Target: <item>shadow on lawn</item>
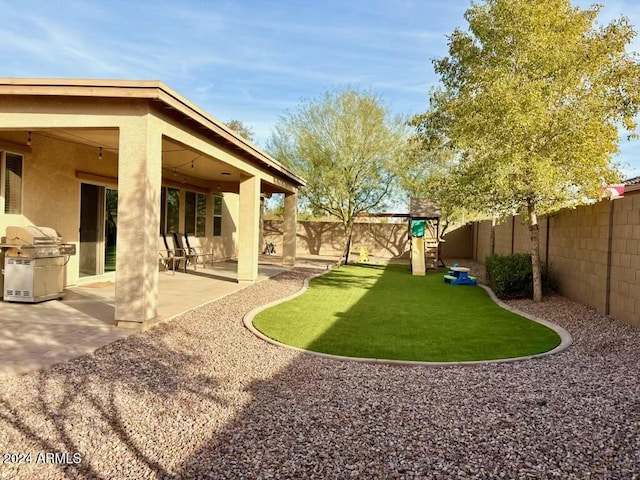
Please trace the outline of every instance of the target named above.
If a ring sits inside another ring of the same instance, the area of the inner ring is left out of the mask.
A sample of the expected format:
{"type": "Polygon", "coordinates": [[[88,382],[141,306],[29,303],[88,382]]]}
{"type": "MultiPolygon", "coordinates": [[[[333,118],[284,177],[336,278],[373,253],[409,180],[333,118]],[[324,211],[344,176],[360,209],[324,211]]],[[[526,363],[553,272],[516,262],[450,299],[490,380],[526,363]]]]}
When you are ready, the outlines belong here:
{"type": "MultiPolygon", "coordinates": [[[[500,471],[509,479],[532,473],[541,478],[558,476],[558,471],[584,478],[593,473],[593,465],[603,465],[607,472],[625,472],[630,462],[638,462],[636,398],[617,392],[628,390],[630,375],[621,375],[616,361],[599,362],[599,375],[585,375],[583,381],[568,384],[573,357],[562,363],[541,361],[534,369],[515,364],[473,368],[432,369],[348,363],[295,354],[263,343],[240,326],[240,318],[257,303],[265,303],[260,284],[218,302],[216,307],[206,310],[206,317],[164,326],[108,346],[90,355],[11,381],[13,392],[22,387],[26,398],[0,393],[0,446],[4,447],[18,431],[35,449],[51,452],[80,452],[83,456],[81,465],[47,465],[48,471],[23,468],[6,478],[0,464],[0,478],[155,479],[236,478],[495,478],[500,471]],[[215,336],[219,330],[200,329],[199,321],[209,322],[221,329],[233,329],[233,336],[215,336]],[[571,470],[561,470],[567,458],[581,458],[587,450],[590,460],[569,465],[571,470]],[[613,415],[604,415],[592,405],[607,405],[613,415]],[[565,408],[567,395],[584,400],[565,408]],[[224,323],[217,316],[222,311],[234,311],[224,323]],[[540,434],[527,436],[526,425],[540,434]],[[212,367],[212,358],[221,360],[216,368],[212,367]]],[[[626,342],[630,353],[637,342],[637,333],[626,342]]],[[[278,282],[292,273],[286,273],[265,282],[278,282]]],[[[602,323],[602,336],[607,335],[609,325],[602,323]]]]}
{"type": "MultiPolygon", "coordinates": [[[[328,314],[316,310],[311,327],[306,328],[303,318],[286,319],[288,313],[286,305],[276,307],[269,318],[279,330],[272,338],[312,351],[352,357],[418,361],[448,362],[488,360],[526,356],[549,351],[560,343],[560,337],[550,329],[498,307],[483,289],[467,286],[451,286],[443,282],[443,270],[429,273],[425,276],[413,276],[405,265],[391,264],[386,266],[370,265],[358,265],[336,270],[330,274],[315,279],[312,288],[328,287],[330,291],[317,290],[312,298],[326,298],[328,314]],[[340,298],[347,289],[352,303],[342,304],[340,298]]],[[[263,317],[261,324],[264,333],[269,335],[269,325],[263,317]]],[[[296,305],[304,302],[303,297],[296,305]]]]}
{"type": "Polygon", "coordinates": [[[372,275],[357,275],[349,273],[349,267],[341,267],[333,270],[332,274],[322,275],[312,280],[314,286],[332,287],[341,289],[356,288],[371,288],[379,278],[379,272],[384,271],[385,266],[359,264],[358,266],[363,268],[372,269],[372,275]]]}
{"type": "MultiPolygon", "coordinates": [[[[508,479],[522,476],[521,465],[537,465],[536,477],[545,478],[553,475],[565,457],[583,451],[584,446],[571,443],[576,431],[554,429],[559,418],[549,413],[562,411],[566,393],[563,388],[567,373],[553,362],[543,362],[524,374],[517,364],[505,364],[488,367],[454,367],[439,369],[341,362],[300,355],[268,380],[255,379],[246,387],[251,396],[250,405],[198,450],[183,462],[175,478],[367,478],[496,478],[501,471],[508,479]],[[522,425],[533,425],[541,432],[547,432],[553,445],[562,445],[551,452],[535,439],[522,434],[522,425]],[[533,460],[541,455],[546,459],[542,465],[533,460]]],[[[429,278],[412,276],[401,266],[391,268],[369,286],[367,293],[349,310],[348,316],[371,311],[364,306],[375,306],[381,290],[394,287],[400,290],[407,284],[425,286],[429,279],[442,283],[442,273],[434,274],[429,278]]],[[[445,301],[456,307],[460,302],[460,295],[486,295],[482,289],[447,286],[445,301]]],[[[332,285],[348,288],[358,283],[350,273],[330,278],[332,285]]],[[[590,407],[586,401],[584,431],[591,431],[590,407]]],[[[625,455],[616,453],[612,463],[624,465],[625,455]]],[[[394,291],[399,312],[405,298],[394,291]]],[[[605,449],[594,449],[595,456],[606,457],[605,449]]],[[[634,427],[629,422],[621,428],[632,433],[634,427]]],[[[585,463],[584,475],[592,468],[585,463]]],[[[625,446],[627,453],[634,447],[625,446]]]]}

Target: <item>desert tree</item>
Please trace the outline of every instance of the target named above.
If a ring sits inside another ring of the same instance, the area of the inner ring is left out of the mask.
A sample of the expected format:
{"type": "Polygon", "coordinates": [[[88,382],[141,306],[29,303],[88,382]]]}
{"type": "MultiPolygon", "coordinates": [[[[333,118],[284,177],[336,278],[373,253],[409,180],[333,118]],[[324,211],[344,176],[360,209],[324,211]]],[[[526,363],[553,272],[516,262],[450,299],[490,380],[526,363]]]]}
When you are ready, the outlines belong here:
{"type": "Polygon", "coordinates": [[[394,188],[395,176],[393,166],[405,150],[407,134],[406,123],[399,118],[393,117],[381,99],[377,95],[348,88],[341,91],[327,92],[320,98],[304,102],[296,111],[287,113],[282,116],[266,148],[275,158],[291,168],[307,180],[307,186],[301,190],[302,201],[308,209],[316,214],[323,213],[336,218],[343,226],[346,239],[343,252],[343,262],[348,262],[355,214],[382,209],[394,188]]]}
{"type": "Polygon", "coordinates": [[[448,37],[448,56],[433,61],[441,80],[441,87],[432,92],[429,111],[415,120],[428,132],[435,129],[465,160],[458,165],[461,180],[477,195],[470,199],[480,208],[497,211],[498,215],[520,213],[529,225],[534,286],[534,301],[542,298],[538,224],[538,218],[566,206],[598,197],[602,185],[619,179],[611,158],[618,152],[620,127],[634,133],[636,126],[640,71],[636,57],[625,50],[636,33],[625,16],[603,26],[595,23],[601,6],[596,5],[584,10],[573,7],[568,0],[549,0],[542,2],[523,0],[488,0],[472,4],[465,14],[468,31],[457,29],[448,37]]]}
{"type": "Polygon", "coordinates": [[[254,142],[254,131],[240,120],[232,119],[227,122],[226,125],[235,132],[250,142],[254,142]]]}

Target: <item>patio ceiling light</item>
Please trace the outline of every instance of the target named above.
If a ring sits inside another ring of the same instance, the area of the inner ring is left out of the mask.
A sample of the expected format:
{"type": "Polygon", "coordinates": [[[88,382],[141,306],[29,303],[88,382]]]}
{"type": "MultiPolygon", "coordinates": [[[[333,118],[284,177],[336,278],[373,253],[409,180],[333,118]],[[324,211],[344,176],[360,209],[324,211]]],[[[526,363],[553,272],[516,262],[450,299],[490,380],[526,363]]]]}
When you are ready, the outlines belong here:
{"type": "Polygon", "coordinates": [[[31,146],[32,141],[31,140],[31,136],[32,132],[30,130],[28,133],[27,143],[26,141],[27,146],[31,146]]]}
{"type": "Polygon", "coordinates": [[[98,159],[101,160],[103,159],[103,147],[99,147],[99,150],[98,159]]]}

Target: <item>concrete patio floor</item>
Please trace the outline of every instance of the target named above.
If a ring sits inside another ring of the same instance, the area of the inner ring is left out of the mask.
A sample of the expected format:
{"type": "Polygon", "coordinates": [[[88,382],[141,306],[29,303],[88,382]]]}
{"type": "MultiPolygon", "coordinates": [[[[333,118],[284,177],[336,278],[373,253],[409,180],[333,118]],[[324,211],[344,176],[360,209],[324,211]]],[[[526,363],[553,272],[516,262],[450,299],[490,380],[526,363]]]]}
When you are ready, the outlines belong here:
{"type": "MultiPolygon", "coordinates": [[[[115,306],[115,275],[111,274],[99,277],[84,278],[79,284],[65,290],[65,298],[61,301],[54,300],[35,304],[0,302],[0,376],[21,373],[42,368],[85,354],[114,341],[135,334],[136,330],[115,327],[114,316],[115,306]]],[[[159,287],[158,317],[151,325],[164,321],[204,304],[249,286],[236,283],[236,264],[232,262],[220,262],[206,268],[199,267],[197,271],[189,269],[188,273],[180,272],[159,272],[159,287]]],[[[258,281],[264,280],[285,270],[282,266],[260,263],[258,281]]]]}

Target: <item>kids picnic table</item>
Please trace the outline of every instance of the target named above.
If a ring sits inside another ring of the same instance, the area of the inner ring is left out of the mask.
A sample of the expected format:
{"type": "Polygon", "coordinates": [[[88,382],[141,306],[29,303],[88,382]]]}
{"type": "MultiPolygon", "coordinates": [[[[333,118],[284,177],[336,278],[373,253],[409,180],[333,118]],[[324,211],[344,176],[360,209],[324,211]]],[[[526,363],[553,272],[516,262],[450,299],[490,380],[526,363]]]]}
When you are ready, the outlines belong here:
{"type": "Polygon", "coordinates": [[[448,274],[444,276],[444,282],[453,285],[470,285],[474,286],[477,285],[477,281],[475,277],[469,275],[470,269],[465,267],[455,265],[452,267],[450,267],[448,274]]]}

